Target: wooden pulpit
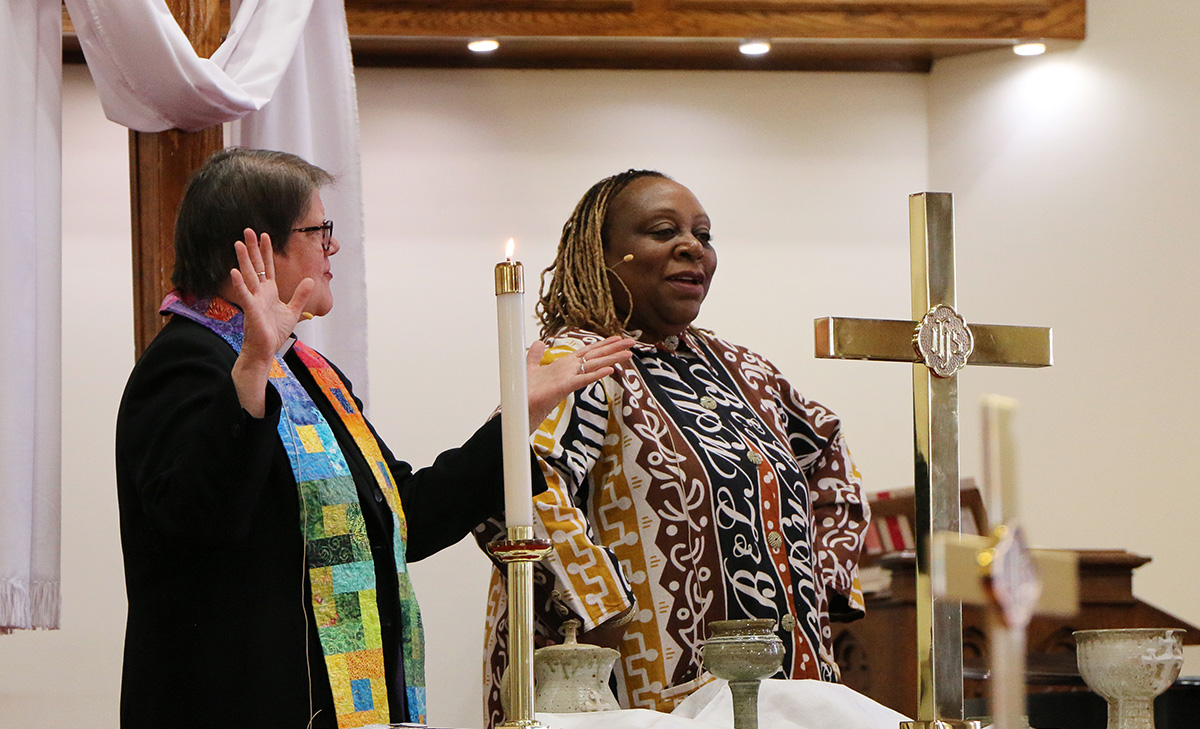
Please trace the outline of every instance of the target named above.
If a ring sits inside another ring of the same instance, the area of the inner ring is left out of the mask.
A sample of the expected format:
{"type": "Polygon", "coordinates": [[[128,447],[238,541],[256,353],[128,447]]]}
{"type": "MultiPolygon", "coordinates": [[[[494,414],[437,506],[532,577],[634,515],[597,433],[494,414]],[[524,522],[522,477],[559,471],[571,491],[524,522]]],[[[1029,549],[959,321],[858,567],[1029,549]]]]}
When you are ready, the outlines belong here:
{"type": "MultiPolygon", "coordinates": [[[[911,525],[914,502],[910,491],[893,491],[872,499],[872,523],[863,562],[866,594],[866,617],[859,621],[833,625],[835,655],[845,685],[907,716],[914,716],[917,707],[916,588],[915,554],[911,551],[911,525]]],[[[1034,616],[1028,631],[1027,687],[1030,693],[1088,691],[1076,668],[1073,630],[1149,627],[1183,629],[1185,645],[1200,644],[1199,628],[1135,597],[1132,588],[1133,571],[1152,559],[1120,550],[1077,550],[1080,574],[1080,612],[1072,618],[1034,616]]],[[[985,613],[981,607],[963,606],[964,700],[986,697],[988,656],[985,613]]],[[[963,530],[987,533],[988,525],[979,490],[968,480],[962,485],[963,530]]]]}

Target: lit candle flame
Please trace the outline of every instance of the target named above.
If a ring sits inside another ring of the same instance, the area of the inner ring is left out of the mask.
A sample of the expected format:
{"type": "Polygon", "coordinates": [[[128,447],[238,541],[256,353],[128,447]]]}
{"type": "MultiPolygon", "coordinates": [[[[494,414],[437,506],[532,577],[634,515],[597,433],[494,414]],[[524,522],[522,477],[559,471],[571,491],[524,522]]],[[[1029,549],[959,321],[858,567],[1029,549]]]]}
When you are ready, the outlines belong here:
{"type": "Polygon", "coordinates": [[[509,238],[506,245],[506,260],[511,262],[513,258],[515,243],[513,238],[509,238]]]}

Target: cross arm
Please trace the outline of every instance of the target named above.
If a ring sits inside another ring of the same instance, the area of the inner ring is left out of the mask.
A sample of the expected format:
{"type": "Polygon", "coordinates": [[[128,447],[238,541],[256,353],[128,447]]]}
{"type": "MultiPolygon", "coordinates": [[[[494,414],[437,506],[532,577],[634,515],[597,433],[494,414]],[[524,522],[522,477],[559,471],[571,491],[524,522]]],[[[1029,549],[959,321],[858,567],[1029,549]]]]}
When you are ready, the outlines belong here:
{"type": "Polygon", "coordinates": [[[971,324],[970,329],[974,337],[975,347],[968,363],[972,365],[986,365],[1020,367],[1045,367],[1053,365],[1052,348],[1052,329],[1047,327],[971,324]]]}
{"type": "Polygon", "coordinates": [[[837,317],[825,317],[814,320],[816,357],[827,359],[849,359],[916,363],[922,361],[912,343],[917,322],[902,320],[862,319],[837,317]]]}
{"type": "MultiPolygon", "coordinates": [[[[903,320],[863,319],[838,317],[823,317],[815,320],[815,353],[817,358],[834,359],[849,359],[917,363],[923,361],[912,343],[919,322],[903,320]]],[[[974,349],[967,364],[1024,367],[1043,367],[1052,365],[1052,330],[1046,327],[973,324],[969,327],[974,339],[974,349]]]]}

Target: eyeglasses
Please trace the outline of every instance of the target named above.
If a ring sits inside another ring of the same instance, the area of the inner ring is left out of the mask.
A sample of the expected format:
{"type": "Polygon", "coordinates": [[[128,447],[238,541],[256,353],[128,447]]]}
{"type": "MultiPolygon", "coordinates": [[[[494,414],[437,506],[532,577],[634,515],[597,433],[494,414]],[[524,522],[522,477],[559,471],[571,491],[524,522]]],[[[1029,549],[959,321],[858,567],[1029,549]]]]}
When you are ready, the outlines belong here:
{"type": "Polygon", "coordinates": [[[321,225],[297,228],[292,229],[293,232],[310,233],[322,231],[322,248],[323,252],[328,253],[332,247],[333,221],[326,219],[321,225]]]}

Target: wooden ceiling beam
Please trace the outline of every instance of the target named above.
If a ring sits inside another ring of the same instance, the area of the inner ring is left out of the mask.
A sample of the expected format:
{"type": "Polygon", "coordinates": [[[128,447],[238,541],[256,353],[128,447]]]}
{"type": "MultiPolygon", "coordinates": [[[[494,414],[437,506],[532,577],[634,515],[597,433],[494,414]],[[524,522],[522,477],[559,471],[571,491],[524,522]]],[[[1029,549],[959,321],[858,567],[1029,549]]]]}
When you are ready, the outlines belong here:
{"type": "Polygon", "coordinates": [[[664,7],[652,3],[636,4],[632,10],[514,10],[536,6],[536,0],[514,0],[510,2],[441,2],[438,9],[414,7],[414,3],[394,0],[346,0],[346,11],[351,35],[404,37],[455,36],[543,37],[736,38],[744,37],[819,40],[1009,40],[1033,37],[1080,40],[1084,37],[1084,0],[968,0],[925,2],[918,0],[829,0],[825,2],[790,2],[786,0],[675,0],[664,7]],[[498,10],[456,9],[470,6],[504,7],[498,10]]]}
{"type": "MultiPolygon", "coordinates": [[[[927,71],[937,58],[1011,45],[1020,40],[1081,41],[1086,35],[1086,0],[344,0],[356,65],[482,68],[670,68],[685,69],[927,71]],[[737,41],[753,38],[772,41],[772,53],[749,59],[736,52],[737,41]],[[471,54],[464,48],[467,40],[484,37],[502,40],[501,49],[486,55],[471,54]]],[[[66,59],[77,60],[77,47],[67,24],[66,59]]]]}

